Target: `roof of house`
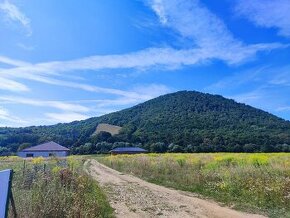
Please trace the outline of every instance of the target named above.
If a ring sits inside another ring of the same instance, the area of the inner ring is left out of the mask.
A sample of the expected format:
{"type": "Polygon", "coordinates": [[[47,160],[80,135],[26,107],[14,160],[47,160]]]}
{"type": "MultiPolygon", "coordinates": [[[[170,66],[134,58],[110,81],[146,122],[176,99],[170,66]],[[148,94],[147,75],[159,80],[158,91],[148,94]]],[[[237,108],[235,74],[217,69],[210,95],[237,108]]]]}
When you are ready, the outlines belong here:
{"type": "Polygon", "coordinates": [[[110,151],[113,152],[147,152],[147,150],[137,147],[120,147],[116,148],[110,151]]]}
{"type": "Polygon", "coordinates": [[[24,149],[21,151],[27,152],[44,151],[69,151],[69,149],[56,143],[52,141],[45,143],[39,145],[24,149]]]}

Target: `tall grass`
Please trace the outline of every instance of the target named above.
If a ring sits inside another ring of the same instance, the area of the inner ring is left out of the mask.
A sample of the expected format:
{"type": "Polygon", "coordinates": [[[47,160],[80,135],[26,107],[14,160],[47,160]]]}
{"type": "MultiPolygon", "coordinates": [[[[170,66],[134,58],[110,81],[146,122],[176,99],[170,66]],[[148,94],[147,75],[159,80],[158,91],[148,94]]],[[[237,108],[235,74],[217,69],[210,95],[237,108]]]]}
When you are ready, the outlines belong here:
{"type": "Polygon", "coordinates": [[[281,153],[273,154],[220,154],[169,154],[125,155],[110,156],[99,158],[99,161],[117,170],[133,174],[151,182],[179,189],[198,193],[204,196],[209,197],[233,207],[249,211],[262,212],[274,217],[280,217],[290,216],[290,154],[281,153]]]}
{"type": "MultiPolygon", "coordinates": [[[[112,210],[104,194],[96,182],[83,172],[83,165],[84,159],[75,157],[69,157],[66,159],[50,159],[36,158],[29,160],[25,160],[15,157],[0,158],[0,169],[5,169],[9,168],[14,170],[12,189],[18,217],[27,217],[31,218],[48,217],[112,217],[112,210]]],[[[11,208],[9,211],[9,217],[14,217],[11,208]]]]}

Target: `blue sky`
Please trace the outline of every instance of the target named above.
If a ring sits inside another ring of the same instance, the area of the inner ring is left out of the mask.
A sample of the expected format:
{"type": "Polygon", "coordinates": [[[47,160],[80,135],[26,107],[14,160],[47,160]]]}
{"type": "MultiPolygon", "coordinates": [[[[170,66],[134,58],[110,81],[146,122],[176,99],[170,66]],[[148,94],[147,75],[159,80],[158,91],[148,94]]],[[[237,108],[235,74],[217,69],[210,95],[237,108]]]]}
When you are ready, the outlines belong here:
{"type": "Polygon", "coordinates": [[[30,1],[20,0],[0,0],[0,126],[18,126],[45,125],[84,119],[129,107],[166,93],[182,90],[193,90],[222,95],[267,111],[290,121],[290,0],[222,0],[218,1],[206,0],[90,0],[83,1],[57,0],[30,1]]]}

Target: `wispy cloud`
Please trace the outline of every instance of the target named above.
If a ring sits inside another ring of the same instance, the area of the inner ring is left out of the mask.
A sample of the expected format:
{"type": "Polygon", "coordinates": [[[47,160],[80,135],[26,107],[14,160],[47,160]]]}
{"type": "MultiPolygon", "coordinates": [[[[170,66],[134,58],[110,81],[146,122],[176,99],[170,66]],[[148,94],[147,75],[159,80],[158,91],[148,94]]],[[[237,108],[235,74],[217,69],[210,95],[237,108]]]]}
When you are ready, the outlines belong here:
{"type": "MultiPolygon", "coordinates": [[[[148,0],[147,2],[157,16],[161,26],[171,29],[180,37],[186,39],[186,45],[173,46],[170,41],[164,47],[153,47],[141,50],[123,54],[119,54],[97,55],[63,61],[52,61],[36,63],[29,63],[22,61],[0,56],[0,63],[11,66],[8,68],[0,69],[0,81],[4,84],[0,89],[11,91],[30,91],[29,87],[26,86],[24,82],[29,81],[51,85],[71,88],[91,92],[108,94],[110,98],[87,100],[95,104],[90,107],[82,106],[86,100],[79,100],[79,103],[39,100],[9,96],[10,100],[7,98],[1,100],[11,104],[13,103],[42,107],[47,106],[61,110],[60,113],[45,113],[45,117],[62,122],[72,121],[72,119],[82,119],[87,117],[87,112],[93,110],[112,111],[119,107],[126,105],[130,105],[145,101],[169,91],[168,87],[157,84],[141,85],[138,87],[127,89],[108,88],[86,83],[85,80],[77,81],[72,79],[76,72],[82,77],[81,72],[89,71],[97,74],[104,70],[118,69],[130,69],[146,71],[156,67],[166,70],[207,63],[213,60],[220,60],[229,65],[241,64],[247,61],[254,60],[259,52],[269,51],[288,47],[288,45],[277,43],[269,43],[247,44],[235,38],[222,20],[197,0],[148,0]]],[[[6,0],[0,5],[0,10],[5,11],[6,15],[11,20],[19,22],[24,26],[30,27],[30,20],[14,6],[6,0]]]]}
{"type": "Polygon", "coordinates": [[[290,106],[286,106],[282,107],[278,107],[277,110],[278,111],[290,111],[290,106]]]}
{"type": "MultiPolygon", "coordinates": [[[[153,48],[122,55],[116,55],[94,56],[68,61],[59,61],[34,64],[7,69],[0,70],[0,74],[12,77],[25,77],[27,79],[37,80],[40,82],[49,82],[48,78],[43,77],[43,75],[55,75],[61,72],[69,72],[81,70],[92,70],[96,71],[104,69],[141,68],[150,68],[158,66],[166,66],[167,68],[173,68],[180,67],[184,65],[193,65],[213,59],[218,59],[223,60],[231,64],[236,64],[247,60],[254,57],[257,51],[262,51],[288,47],[279,43],[272,43],[270,44],[257,44],[244,47],[238,46],[234,46],[231,48],[225,49],[220,47],[218,48],[198,48],[187,50],[178,50],[170,48],[153,48]]],[[[75,85],[64,82],[62,83],[66,86],[73,86],[75,85]]],[[[57,80],[50,79],[50,83],[58,83],[57,80]]],[[[90,87],[82,86],[82,89],[91,89],[90,87]]]]}
{"type": "Polygon", "coordinates": [[[21,43],[17,43],[16,46],[23,49],[23,50],[30,51],[34,50],[36,48],[33,46],[28,45],[21,43]]]}
{"type": "MultiPolygon", "coordinates": [[[[24,61],[13,59],[3,56],[0,55],[0,63],[6,64],[12,66],[17,67],[21,67],[25,66],[30,65],[29,63],[24,61]]],[[[0,70],[1,72],[1,68],[0,70]]]]}
{"type": "MultiPolygon", "coordinates": [[[[119,89],[110,88],[106,88],[102,87],[79,82],[75,82],[61,79],[57,79],[58,76],[64,76],[59,74],[58,68],[57,66],[51,66],[51,69],[48,65],[43,66],[42,64],[36,65],[29,64],[25,63],[26,66],[16,68],[4,69],[0,70],[0,80],[3,79],[3,81],[14,81],[11,79],[16,79],[29,80],[47,84],[78,89],[84,90],[85,91],[99,93],[103,93],[122,96],[132,99],[132,98],[140,100],[147,100],[153,97],[149,94],[147,94],[151,92],[136,92],[135,90],[127,91],[119,89]],[[57,71],[58,73],[54,73],[57,71]]],[[[27,87],[23,84],[17,83],[20,87],[14,86],[15,91],[24,91],[24,87],[27,87]]],[[[2,88],[11,91],[10,87],[3,86],[2,88]]],[[[154,91],[157,86],[153,88],[151,85],[150,89],[154,91]]],[[[56,64],[60,67],[61,63],[56,64]]],[[[65,65],[64,68],[60,69],[59,70],[64,70],[65,65]]],[[[163,90],[166,89],[162,86],[163,90]]],[[[11,62],[13,62],[10,58],[11,62]]],[[[160,91],[157,92],[161,93],[160,91]]],[[[160,88],[160,86],[157,87],[160,88]]]]}
{"type": "Polygon", "coordinates": [[[213,92],[217,92],[223,90],[231,90],[236,89],[242,86],[249,84],[256,85],[253,87],[258,88],[256,87],[273,88],[290,86],[290,65],[285,66],[278,67],[268,66],[262,66],[242,71],[239,71],[205,88],[205,90],[213,92]]]}
{"type": "Polygon", "coordinates": [[[269,45],[263,44],[254,47],[254,46],[246,50],[244,49],[239,50],[240,53],[231,56],[230,52],[226,51],[222,53],[218,53],[214,50],[208,49],[209,48],[204,49],[200,48],[187,50],[178,50],[170,48],[152,48],[136,52],[128,53],[129,54],[115,55],[93,56],[67,61],[57,61],[41,63],[6,70],[2,73],[11,73],[9,74],[18,73],[24,73],[26,72],[42,74],[50,72],[65,72],[81,70],[92,70],[96,71],[106,69],[126,69],[135,68],[139,69],[150,68],[158,66],[175,67],[179,67],[183,65],[193,65],[208,60],[217,58],[232,63],[237,63],[253,55],[258,50],[263,50],[279,48],[284,46],[278,43],[269,45]]]}
{"type": "Polygon", "coordinates": [[[229,98],[234,99],[239,102],[245,103],[277,114],[278,112],[280,115],[284,112],[288,111],[290,103],[288,96],[288,94],[290,91],[290,66],[277,67],[265,66],[250,69],[245,71],[238,72],[206,88],[205,90],[215,93],[221,94],[229,98]]]}
{"type": "Polygon", "coordinates": [[[45,113],[45,116],[51,119],[56,122],[64,123],[78,120],[84,120],[90,117],[87,116],[79,113],[45,113]]]}
{"type": "Polygon", "coordinates": [[[90,109],[87,107],[77,104],[68,103],[63,101],[49,101],[45,100],[31,99],[22,97],[12,96],[0,96],[1,104],[21,104],[35,106],[50,108],[54,108],[59,109],[64,111],[77,112],[88,112],[90,109]]]}
{"type": "Polygon", "coordinates": [[[1,78],[0,76],[0,89],[5,90],[11,91],[14,92],[18,92],[29,91],[30,89],[28,87],[21,83],[17,82],[16,81],[4,78],[1,78]]]}
{"type": "Polygon", "coordinates": [[[196,45],[203,48],[205,47],[209,48],[213,48],[222,47],[223,49],[227,46],[233,47],[242,46],[242,43],[235,39],[227,28],[223,21],[210,11],[198,0],[150,0],[152,8],[158,16],[160,20],[163,25],[173,29],[182,36],[188,38],[192,39],[192,45],[196,45]]]}
{"type": "Polygon", "coordinates": [[[290,111],[290,102],[286,100],[285,99],[285,92],[288,93],[290,89],[286,90],[280,90],[278,91],[274,89],[269,88],[269,86],[261,86],[247,92],[243,92],[238,94],[226,95],[228,98],[236,100],[238,102],[244,103],[271,113],[284,118],[290,120],[289,116],[288,111],[290,111]]]}
{"type": "Polygon", "coordinates": [[[174,30],[183,37],[190,39],[192,43],[192,47],[196,46],[201,49],[201,51],[206,52],[207,59],[219,59],[225,61],[226,63],[233,64],[249,60],[255,56],[257,52],[265,50],[271,50],[284,46],[278,43],[266,43],[247,45],[236,39],[228,29],[222,20],[209,10],[198,0],[148,0],[152,8],[158,16],[162,25],[163,25],[174,30]]]}
{"type": "MultiPolygon", "coordinates": [[[[151,84],[147,85],[140,85],[135,87],[129,92],[123,96],[104,99],[71,100],[63,101],[46,100],[34,99],[18,96],[14,96],[10,95],[8,96],[0,95],[0,99],[1,105],[27,105],[37,107],[42,107],[47,109],[51,108],[61,110],[58,112],[44,112],[44,118],[36,120],[30,120],[30,122],[39,123],[40,121],[49,124],[61,122],[70,122],[76,120],[81,120],[89,118],[92,114],[95,116],[99,116],[108,113],[116,111],[125,107],[123,106],[129,106],[134,105],[153,98],[171,91],[168,87],[158,84],[151,84]]],[[[25,123],[20,118],[18,123],[16,118],[15,120],[5,109],[6,113],[5,120],[11,125],[16,125],[21,126],[29,124],[32,124],[27,122],[25,123]]],[[[4,120],[4,113],[0,119],[4,120]]]]}
{"type": "MultiPolygon", "coordinates": [[[[183,37],[190,39],[193,43],[186,49],[176,49],[169,47],[149,48],[144,50],[118,55],[100,55],[92,56],[66,61],[55,61],[32,64],[4,57],[0,57],[0,62],[16,66],[11,69],[0,69],[0,77],[7,79],[19,78],[27,80],[31,80],[43,83],[80,89],[93,92],[98,92],[114,94],[128,97],[136,94],[125,91],[94,86],[57,79],[57,76],[63,75],[69,72],[92,70],[96,73],[100,70],[109,69],[147,69],[162,66],[168,69],[175,69],[187,65],[192,65],[201,64],[216,59],[221,60],[229,64],[238,64],[253,59],[259,51],[264,51],[288,47],[280,43],[263,43],[250,45],[246,45],[242,42],[234,38],[224,23],[197,0],[190,1],[186,0],[179,1],[175,0],[166,1],[160,0],[153,0],[148,3],[159,17],[162,24],[174,30],[183,37]]],[[[22,91],[25,85],[18,84],[22,91]]],[[[4,5],[9,4],[5,0],[4,5]]]]}
{"type": "MultiPolygon", "coordinates": [[[[1,72],[6,70],[8,69],[2,69],[0,68],[0,84],[1,82],[0,88],[1,90],[5,90],[15,92],[21,92],[25,91],[25,92],[30,90],[26,85],[20,82],[16,81],[15,82],[15,78],[12,74],[12,78],[10,79],[8,78],[2,73],[1,72]]],[[[3,64],[8,65],[14,67],[20,67],[29,65],[30,64],[24,61],[13,59],[3,56],[0,55],[0,64],[3,64]]]]}
{"type": "MultiPolygon", "coordinates": [[[[0,106],[0,121],[6,121],[7,123],[7,121],[12,124],[21,125],[27,124],[27,121],[25,121],[18,117],[10,114],[10,112],[6,109],[0,106]]],[[[2,122],[0,122],[0,126],[5,126],[7,125],[3,125],[2,122]]]]}
{"type": "Polygon", "coordinates": [[[227,96],[228,98],[233,99],[237,101],[242,103],[246,103],[252,105],[254,105],[260,108],[266,108],[265,105],[262,105],[260,104],[263,99],[264,101],[265,94],[261,89],[257,89],[249,92],[233,95],[227,96]]]}
{"type": "Polygon", "coordinates": [[[0,12],[4,13],[5,17],[7,21],[11,21],[16,22],[22,25],[25,29],[27,33],[27,36],[30,36],[32,33],[32,31],[30,23],[30,19],[22,12],[20,10],[17,6],[13,4],[8,0],[3,0],[5,1],[0,2],[0,12]]]}
{"type": "Polygon", "coordinates": [[[168,21],[167,16],[165,9],[163,0],[150,0],[149,3],[154,11],[155,11],[158,16],[161,23],[165,25],[166,25],[168,21]]]}
{"type": "Polygon", "coordinates": [[[274,76],[272,78],[269,82],[270,85],[282,86],[286,86],[290,87],[290,66],[288,65],[289,66],[280,67],[279,69],[275,69],[271,71],[274,76]]]}
{"type": "Polygon", "coordinates": [[[261,67],[253,68],[245,71],[233,73],[231,76],[226,77],[219,81],[209,86],[204,89],[206,91],[213,92],[217,92],[223,90],[235,89],[236,88],[249,83],[260,83],[265,81],[269,76],[273,79],[272,73],[272,71],[270,76],[269,73],[269,66],[263,66],[261,67]]]}
{"type": "MultiPolygon", "coordinates": [[[[40,107],[51,108],[60,110],[60,113],[44,113],[44,121],[47,123],[70,122],[76,120],[82,120],[88,118],[88,116],[84,114],[90,111],[90,108],[79,104],[62,101],[53,101],[33,99],[21,97],[13,96],[0,96],[0,100],[2,105],[11,105],[9,104],[21,105],[19,104],[40,107]]],[[[17,117],[11,115],[7,110],[0,107],[0,120],[3,120],[9,123],[10,127],[12,125],[20,126],[32,124],[17,117]]]]}
{"type": "MultiPolygon", "coordinates": [[[[215,59],[222,60],[229,64],[238,64],[253,59],[259,51],[266,51],[281,48],[289,46],[278,43],[262,43],[250,45],[246,45],[242,42],[234,38],[224,23],[197,0],[190,1],[186,0],[179,1],[173,0],[169,1],[155,0],[150,1],[152,8],[159,17],[162,24],[174,30],[183,37],[189,38],[192,42],[191,49],[176,49],[169,47],[149,48],[144,50],[118,55],[96,55],[68,61],[55,61],[26,65],[0,71],[0,73],[4,74],[14,75],[26,73],[41,75],[45,74],[76,71],[83,70],[91,70],[96,71],[106,69],[145,69],[164,65],[166,69],[180,67],[186,65],[195,65],[215,59]]],[[[14,64],[10,59],[6,60],[4,56],[1,60],[14,64]]]]}
{"type": "Polygon", "coordinates": [[[289,0],[238,0],[235,10],[238,14],[245,17],[252,22],[259,26],[264,27],[271,28],[273,27],[278,29],[278,34],[283,36],[290,37],[290,4],[289,0]]]}
{"type": "Polygon", "coordinates": [[[133,87],[132,92],[136,94],[134,95],[128,96],[124,96],[111,99],[102,99],[90,100],[86,100],[76,101],[78,102],[82,102],[82,103],[86,102],[95,103],[94,109],[95,108],[104,108],[109,107],[108,112],[116,111],[116,108],[129,105],[135,105],[137,104],[168,93],[172,92],[173,90],[168,87],[164,85],[158,84],[150,84],[148,85],[140,85],[133,87]]]}

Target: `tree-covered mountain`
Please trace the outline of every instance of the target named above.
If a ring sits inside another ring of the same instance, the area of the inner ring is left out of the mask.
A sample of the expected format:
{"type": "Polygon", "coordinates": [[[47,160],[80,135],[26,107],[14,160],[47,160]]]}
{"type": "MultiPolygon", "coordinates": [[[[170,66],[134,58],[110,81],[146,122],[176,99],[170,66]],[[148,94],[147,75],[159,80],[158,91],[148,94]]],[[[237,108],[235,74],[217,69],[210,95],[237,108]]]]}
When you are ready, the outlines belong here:
{"type": "Polygon", "coordinates": [[[98,117],[66,124],[59,124],[51,126],[46,126],[19,128],[0,128],[0,152],[15,152],[20,146],[25,147],[49,140],[55,141],[65,146],[72,147],[74,152],[79,153],[87,153],[99,151],[108,151],[111,147],[121,145],[116,142],[126,142],[132,144],[137,144],[153,151],[184,151],[193,152],[226,151],[244,151],[248,152],[259,151],[290,151],[290,122],[277,117],[271,114],[244,104],[238,103],[233,100],[227,99],[221,96],[208,94],[192,91],[181,91],[175,93],[164,95],[133,107],[117,112],[98,117]],[[100,122],[120,126],[122,126],[121,132],[117,135],[111,136],[110,134],[102,133],[92,136],[100,122]]]}

